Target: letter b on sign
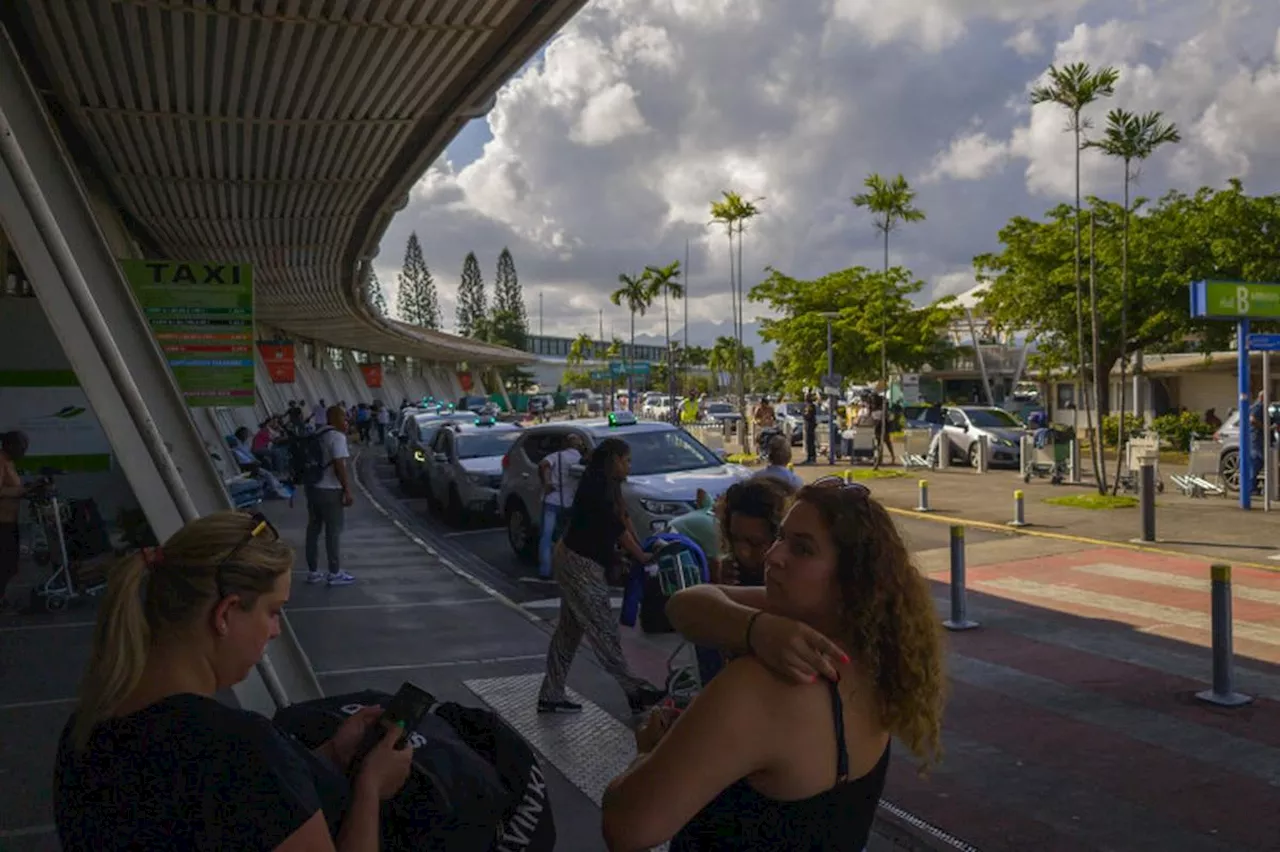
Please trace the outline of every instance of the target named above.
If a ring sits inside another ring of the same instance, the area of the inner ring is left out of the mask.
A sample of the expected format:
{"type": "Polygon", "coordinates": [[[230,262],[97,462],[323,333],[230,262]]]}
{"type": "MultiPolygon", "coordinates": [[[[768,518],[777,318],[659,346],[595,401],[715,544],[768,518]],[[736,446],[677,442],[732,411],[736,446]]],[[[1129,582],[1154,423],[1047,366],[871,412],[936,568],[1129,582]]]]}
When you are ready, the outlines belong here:
{"type": "Polygon", "coordinates": [[[1242,286],[1236,287],[1236,308],[1239,315],[1243,316],[1248,315],[1250,308],[1250,291],[1248,287],[1242,286]]]}

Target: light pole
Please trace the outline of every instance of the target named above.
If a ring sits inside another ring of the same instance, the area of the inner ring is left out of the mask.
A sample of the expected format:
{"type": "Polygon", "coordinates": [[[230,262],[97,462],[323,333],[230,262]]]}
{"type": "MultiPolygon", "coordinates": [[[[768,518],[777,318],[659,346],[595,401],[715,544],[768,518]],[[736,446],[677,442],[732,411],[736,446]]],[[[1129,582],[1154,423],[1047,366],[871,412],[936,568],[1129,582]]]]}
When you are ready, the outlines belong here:
{"type": "MultiPolygon", "coordinates": [[[[834,366],[833,333],[833,321],[841,315],[837,312],[826,311],[819,314],[826,320],[827,344],[827,375],[824,379],[824,383],[831,382],[834,388],[836,381],[834,366]]],[[[836,462],[837,432],[837,396],[833,394],[828,394],[829,410],[829,438],[828,459],[830,466],[835,466],[836,462]]]]}

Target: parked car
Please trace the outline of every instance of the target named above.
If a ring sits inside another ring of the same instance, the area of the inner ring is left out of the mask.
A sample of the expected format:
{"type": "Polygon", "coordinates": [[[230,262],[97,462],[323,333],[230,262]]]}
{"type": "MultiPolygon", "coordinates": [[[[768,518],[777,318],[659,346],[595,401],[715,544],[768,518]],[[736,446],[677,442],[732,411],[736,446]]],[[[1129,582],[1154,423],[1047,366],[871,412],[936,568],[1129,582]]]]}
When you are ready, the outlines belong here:
{"type": "Polygon", "coordinates": [[[475,414],[481,414],[487,405],[489,405],[489,401],[486,397],[477,395],[467,395],[460,398],[456,406],[459,411],[469,411],[475,414]]]}
{"type": "Polygon", "coordinates": [[[393,419],[384,439],[384,447],[388,461],[395,463],[398,453],[399,443],[404,430],[408,422],[414,417],[420,414],[427,413],[427,409],[416,406],[412,406],[401,409],[393,415],[393,419]]]}
{"type": "Polygon", "coordinates": [[[706,404],[705,411],[706,419],[718,423],[722,423],[728,421],[736,421],[741,419],[741,414],[732,403],[723,401],[714,401],[706,404]]]}
{"type": "MultiPolygon", "coordinates": [[[[537,466],[548,454],[562,449],[569,434],[578,434],[590,449],[609,436],[627,440],[632,452],[632,473],[622,489],[630,517],[641,536],[662,529],[666,522],[693,509],[697,490],[703,489],[714,499],[734,483],[748,477],[751,472],[742,466],[729,464],[682,429],[665,422],[640,421],[625,412],[609,418],[556,423],[528,428],[517,438],[502,461],[503,475],[498,498],[506,524],[510,546],[519,557],[528,561],[535,559],[540,525],[543,492],[537,466]]],[[[570,471],[572,476],[581,476],[581,467],[570,471]]]]}
{"type": "MultiPolygon", "coordinates": [[[[1225,487],[1232,492],[1238,492],[1240,486],[1239,477],[1239,442],[1240,438],[1239,411],[1232,411],[1223,424],[1214,434],[1213,439],[1223,444],[1219,459],[1219,474],[1225,487]]],[[[1280,402],[1270,404],[1270,419],[1273,426],[1272,446],[1276,446],[1276,432],[1280,423],[1280,402]]]]}
{"type": "Polygon", "coordinates": [[[461,525],[478,516],[491,516],[496,514],[504,457],[523,430],[516,424],[498,422],[490,418],[478,418],[471,424],[451,424],[439,430],[432,443],[427,472],[429,498],[433,506],[442,507],[449,522],[461,525]]]}
{"type": "Polygon", "coordinates": [[[987,464],[993,467],[1020,467],[1021,438],[1025,431],[1025,425],[1013,415],[1001,408],[981,406],[963,406],[945,408],[946,423],[943,430],[949,441],[951,460],[965,462],[977,468],[980,436],[986,436],[988,445],[987,464]]]}
{"type": "Polygon", "coordinates": [[[440,429],[447,424],[473,423],[476,417],[469,412],[448,411],[443,413],[435,412],[421,412],[407,419],[398,442],[395,462],[397,478],[403,488],[410,493],[429,494],[429,470],[431,447],[440,429]]]}
{"type": "MultiPolygon", "coordinates": [[[[775,416],[777,423],[783,434],[789,435],[792,446],[801,446],[804,441],[804,424],[803,417],[804,403],[798,402],[788,402],[775,405],[775,416]]],[[[817,432],[819,436],[826,434],[826,425],[829,419],[828,411],[819,404],[816,421],[817,425],[817,432]]]]}

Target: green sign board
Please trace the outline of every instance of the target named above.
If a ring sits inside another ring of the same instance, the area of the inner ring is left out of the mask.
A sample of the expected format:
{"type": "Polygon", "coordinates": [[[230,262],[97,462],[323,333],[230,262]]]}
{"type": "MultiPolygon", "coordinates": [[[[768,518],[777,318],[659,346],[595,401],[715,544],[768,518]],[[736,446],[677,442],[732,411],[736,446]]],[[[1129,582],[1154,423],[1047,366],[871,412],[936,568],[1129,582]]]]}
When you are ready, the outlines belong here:
{"type": "Polygon", "coordinates": [[[596,381],[602,381],[609,380],[613,375],[608,371],[598,371],[592,371],[590,375],[591,380],[596,381]]]}
{"type": "Polygon", "coordinates": [[[649,375],[651,368],[649,363],[643,362],[633,363],[629,365],[622,362],[610,362],[609,366],[612,377],[625,377],[628,373],[628,366],[632,375],[645,376],[649,375]]]}
{"type": "Polygon", "coordinates": [[[1192,283],[1192,316],[1213,319],[1260,319],[1271,320],[1280,319],[1280,285],[1273,283],[1213,281],[1202,281],[1192,283]]]}
{"type": "Polygon", "coordinates": [[[250,264],[216,264],[168,261],[124,260],[123,271],[164,354],[189,407],[252,407],[255,399],[254,368],[253,284],[250,264]]]}

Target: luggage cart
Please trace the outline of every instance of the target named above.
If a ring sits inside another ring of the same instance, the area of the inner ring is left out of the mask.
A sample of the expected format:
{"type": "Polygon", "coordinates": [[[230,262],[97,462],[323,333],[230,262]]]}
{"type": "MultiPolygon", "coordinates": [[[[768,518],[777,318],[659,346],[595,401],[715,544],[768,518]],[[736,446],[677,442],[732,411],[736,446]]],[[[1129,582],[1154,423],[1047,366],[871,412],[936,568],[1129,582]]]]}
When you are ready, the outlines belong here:
{"type": "Polygon", "coordinates": [[[1194,498],[1202,498],[1212,495],[1225,497],[1228,493],[1221,476],[1219,467],[1223,446],[1222,442],[1207,440],[1193,440],[1191,445],[1187,472],[1183,474],[1175,474],[1171,477],[1177,487],[1184,495],[1194,498]]]}
{"type": "Polygon", "coordinates": [[[1060,485],[1071,472],[1071,441],[1059,435],[1052,430],[1045,430],[1044,442],[1038,442],[1034,434],[1025,434],[1022,439],[1020,458],[1024,483],[1029,483],[1033,477],[1049,478],[1053,485],[1060,485]]]}
{"type": "Polygon", "coordinates": [[[45,582],[32,589],[31,594],[32,609],[42,608],[49,612],[63,611],[70,602],[87,596],[94,597],[105,591],[106,585],[104,581],[81,588],[76,577],[77,564],[72,558],[67,545],[66,528],[70,518],[70,504],[59,497],[51,475],[45,474],[28,489],[28,503],[35,526],[42,536],[44,548],[32,547],[35,554],[47,553],[47,559],[37,555],[37,562],[52,566],[52,572],[45,582]]]}
{"type": "Polygon", "coordinates": [[[1164,484],[1159,471],[1159,438],[1133,438],[1125,443],[1121,469],[1118,479],[1121,487],[1128,493],[1137,493],[1140,488],[1140,474],[1141,462],[1144,457],[1150,457],[1153,461],[1157,494],[1163,492],[1164,484]]]}

